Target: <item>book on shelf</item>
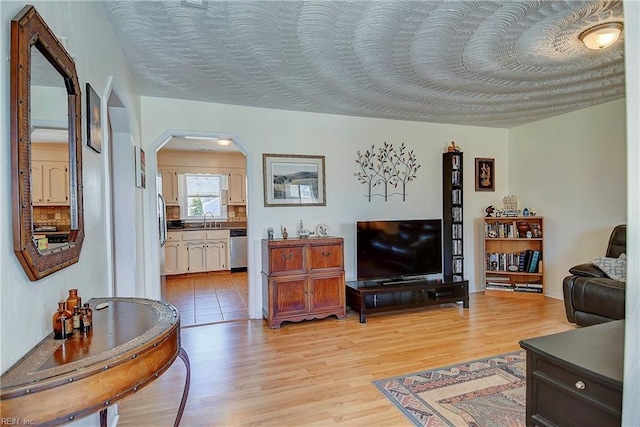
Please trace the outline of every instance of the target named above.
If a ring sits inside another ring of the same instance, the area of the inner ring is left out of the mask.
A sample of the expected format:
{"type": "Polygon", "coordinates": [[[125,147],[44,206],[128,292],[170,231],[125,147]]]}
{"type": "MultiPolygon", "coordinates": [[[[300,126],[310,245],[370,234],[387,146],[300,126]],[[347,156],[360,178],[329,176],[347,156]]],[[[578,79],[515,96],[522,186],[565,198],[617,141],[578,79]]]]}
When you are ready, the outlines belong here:
{"type": "Polygon", "coordinates": [[[532,253],[531,259],[528,267],[528,271],[529,273],[533,273],[537,272],[537,270],[539,259],[541,254],[539,250],[533,250],[532,253]]]}
{"type": "Polygon", "coordinates": [[[544,289],[540,288],[534,288],[524,287],[526,288],[520,287],[515,287],[514,290],[514,292],[533,293],[542,293],[544,289]]]}
{"type": "Polygon", "coordinates": [[[488,284],[486,284],[485,287],[486,290],[493,290],[509,292],[514,292],[516,288],[510,287],[496,286],[488,284]]]}

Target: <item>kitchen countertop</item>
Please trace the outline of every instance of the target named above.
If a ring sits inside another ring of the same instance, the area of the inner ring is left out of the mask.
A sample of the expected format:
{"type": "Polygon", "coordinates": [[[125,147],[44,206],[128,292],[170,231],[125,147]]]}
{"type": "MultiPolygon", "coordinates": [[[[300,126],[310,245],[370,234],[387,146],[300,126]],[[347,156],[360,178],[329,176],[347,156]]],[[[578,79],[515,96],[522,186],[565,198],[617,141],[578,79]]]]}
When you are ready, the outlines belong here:
{"type": "Polygon", "coordinates": [[[229,223],[225,224],[222,224],[218,227],[209,227],[205,228],[200,224],[196,224],[186,225],[181,228],[168,228],[168,232],[196,231],[226,230],[239,229],[246,229],[246,223],[229,223]]]}

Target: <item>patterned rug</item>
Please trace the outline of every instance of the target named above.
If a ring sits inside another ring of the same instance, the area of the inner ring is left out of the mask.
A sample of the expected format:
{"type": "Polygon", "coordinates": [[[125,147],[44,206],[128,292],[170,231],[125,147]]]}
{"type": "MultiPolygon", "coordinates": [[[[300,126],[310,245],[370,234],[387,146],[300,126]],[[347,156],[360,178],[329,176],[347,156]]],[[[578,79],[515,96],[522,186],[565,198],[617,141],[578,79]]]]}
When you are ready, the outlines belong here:
{"type": "Polygon", "coordinates": [[[511,353],[397,377],[374,381],[374,385],[401,410],[406,417],[417,426],[465,426],[482,427],[525,426],[526,391],[525,386],[526,370],[525,365],[526,359],[524,350],[511,353]]]}

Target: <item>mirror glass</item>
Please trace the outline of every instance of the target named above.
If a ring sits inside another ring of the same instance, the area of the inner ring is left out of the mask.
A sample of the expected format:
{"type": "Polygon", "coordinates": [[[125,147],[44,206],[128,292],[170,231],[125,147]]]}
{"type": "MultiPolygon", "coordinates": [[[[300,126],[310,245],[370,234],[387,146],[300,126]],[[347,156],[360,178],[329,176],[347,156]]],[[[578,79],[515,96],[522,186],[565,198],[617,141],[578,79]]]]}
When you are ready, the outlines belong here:
{"type": "Polygon", "coordinates": [[[15,253],[30,280],[37,280],[78,262],[84,236],[82,192],[81,92],[74,61],[33,6],[27,5],[11,20],[10,110],[11,116],[13,244],[15,253]]]}
{"type": "Polygon", "coordinates": [[[32,237],[35,245],[40,253],[47,253],[64,247],[70,243],[68,238],[70,231],[70,199],[69,164],[70,160],[69,143],[67,94],[63,78],[35,46],[31,46],[31,83],[30,92],[31,118],[31,196],[32,218],[32,237]]]}

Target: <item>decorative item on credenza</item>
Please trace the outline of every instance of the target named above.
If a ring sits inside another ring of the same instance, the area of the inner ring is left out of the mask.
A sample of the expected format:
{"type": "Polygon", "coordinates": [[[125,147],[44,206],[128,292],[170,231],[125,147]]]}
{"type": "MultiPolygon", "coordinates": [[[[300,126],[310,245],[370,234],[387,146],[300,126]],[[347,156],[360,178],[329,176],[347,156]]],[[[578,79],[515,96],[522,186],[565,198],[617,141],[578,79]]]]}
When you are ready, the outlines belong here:
{"type": "Polygon", "coordinates": [[[327,237],[329,234],[329,228],[327,224],[321,223],[322,224],[318,224],[315,228],[315,234],[319,237],[327,237]]]}
{"type": "Polygon", "coordinates": [[[273,227],[268,227],[267,232],[267,236],[268,240],[273,240],[274,238],[274,231],[273,227]]]}
{"type": "Polygon", "coordinates": [[[301,238],[307,238],[309,237],[311,233],[310,230],[304,228],[303,222],[304,221],[300,220],[298,228],[298,237],[301,238]]]}
{"type": "Polygon", "coordinates": [[[286,227],[281,226],[281,231],[282,237],[283,239],[287,239],[288,237],[288,233],[286,227]]]}

